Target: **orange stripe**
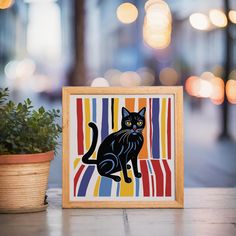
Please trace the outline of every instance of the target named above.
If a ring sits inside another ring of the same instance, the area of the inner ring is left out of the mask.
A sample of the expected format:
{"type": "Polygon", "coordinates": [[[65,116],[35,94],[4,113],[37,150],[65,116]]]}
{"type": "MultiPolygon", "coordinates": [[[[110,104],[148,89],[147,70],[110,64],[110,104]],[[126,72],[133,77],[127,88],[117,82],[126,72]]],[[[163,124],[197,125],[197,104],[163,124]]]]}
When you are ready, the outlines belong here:
{"type": "Polygon", "coordinates": [[[134,98],[126,98],[125,101],[125,106],[128,110],[130,112],[134,112],[134,108],[135,100],[134,98]]]}
{"type": "MultiPolygon", "coordinates": [[[[142,148],[139,154],[139,159],[148,159],[148,155],[147,142],[147,127],[146,129],[148,121],[147,118],[147,113],[145,113],[145,116],[146,124],[143,130],[143,134],[144,140],[142,148]]],[[[140,111],[142,108],[147,106],[147,103],[146,98],[139,98],[138,101],[138,105],[140,111]]]]}

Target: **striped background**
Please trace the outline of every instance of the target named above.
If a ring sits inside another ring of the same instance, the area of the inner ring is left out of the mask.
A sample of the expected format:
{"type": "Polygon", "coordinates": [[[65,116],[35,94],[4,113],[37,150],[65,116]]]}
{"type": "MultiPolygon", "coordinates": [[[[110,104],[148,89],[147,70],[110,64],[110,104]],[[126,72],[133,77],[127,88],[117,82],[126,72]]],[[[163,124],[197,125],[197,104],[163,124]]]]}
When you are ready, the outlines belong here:
{"type": "Polygon", "coordinates": [[[131,197],[168,197],[173,195],[172,185],[174,172],[173,157],[174,152],[173,147],[173,129],[173,97],[139,97],[135,98],[109,97],[97,97],[77,97],[74,105],[75,109],[76,121],[73,127],[77,130],[76,135],[77,155],[73,158],[73,196],[79,198],[87,196],[92,197],[131,197]],[[95,165],[84,165],[81,160],[82,155],[87,152],[90,147],[92,139],[92,132],[88,124],[91,120],[98,125],[99,135],[96,150],[91,158],[96,158],[96,153],[100,144],[105,137],[111,133],[119,130],[121,121],[121,109],[124,105],[131,112],[137,112],[144,107],[146,107],[146,115],[145,113],[146,125],[143,133],[144,139],[144,143],[139,155],[139,171],[140,169],[143,177],[139,179],[134,177],[132,170],[128,170],[128,175],[133,179],[132,183],[126,184],[123,179],[122,172],[118,173],[121,177],[121,182],[117,183],[109,178],[101,177],[97,172],[95,165]]]}

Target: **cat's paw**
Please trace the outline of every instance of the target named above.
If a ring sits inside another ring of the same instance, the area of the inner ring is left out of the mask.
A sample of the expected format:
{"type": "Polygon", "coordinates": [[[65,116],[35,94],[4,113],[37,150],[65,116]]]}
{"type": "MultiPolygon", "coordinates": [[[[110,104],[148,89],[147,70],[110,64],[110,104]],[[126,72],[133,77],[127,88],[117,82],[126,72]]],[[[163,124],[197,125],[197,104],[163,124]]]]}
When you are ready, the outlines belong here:
{"type": "Polygon", "coordinates": [[[128,177],[125,179],[126,184],[127,183],[131,183],[132,181],[132,179],[128,177]]]}
{"type": "Polygon", "coordinates": [[[115,176],[113,177],[114,181],[119,182],[121,181],[121,178],[119,176],[115,176]]]}
{"type": "Polygon", "coordinates": [[[131,169],[131,165],[127,164],[127,169],[131,169]]]}
{"type": "Polygon", "coordinates": [[[140,178],[142,177],[142,174],[139,172],[135,174],[135,177],[140,178]]]}

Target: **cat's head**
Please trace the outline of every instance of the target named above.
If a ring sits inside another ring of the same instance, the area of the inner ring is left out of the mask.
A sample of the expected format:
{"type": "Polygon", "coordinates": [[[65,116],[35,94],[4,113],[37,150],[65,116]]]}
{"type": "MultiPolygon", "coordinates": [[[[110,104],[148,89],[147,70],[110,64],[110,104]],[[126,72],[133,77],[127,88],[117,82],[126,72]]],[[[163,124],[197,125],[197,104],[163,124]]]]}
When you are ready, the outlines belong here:
{"type": "Polygon", "coordinates": [[[132,112],[128,111],[125,107],[122,107],[122,118],[121,125],[123,130],[127,130],[134,136],[140,133],[141,133],[145,126],[145,113],[146,109],[145,107],[143,108],[138,112],[132,112]]]}

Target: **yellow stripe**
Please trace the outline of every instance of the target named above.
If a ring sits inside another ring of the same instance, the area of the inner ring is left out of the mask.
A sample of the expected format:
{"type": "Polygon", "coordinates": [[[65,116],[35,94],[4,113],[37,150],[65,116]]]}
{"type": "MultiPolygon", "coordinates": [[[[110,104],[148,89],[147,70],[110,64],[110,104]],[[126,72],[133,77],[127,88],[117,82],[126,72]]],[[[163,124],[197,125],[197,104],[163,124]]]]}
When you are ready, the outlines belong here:
{"type": "Polygon", "coordinates": [[[91,130],[89,126],[88,127],[88,123],[92,120],[90,120],[90,100],[89,98],[85,98],[84,100],[85,112],[84,111],[85,115],[85,143],[86,151],[88,151],[90,147],[91,143],[90,142],[90,132],[91,130]]]}
{"type": "Polygon", "coordinates": [[[96,196],[94,197],[99,196],[99,189],[101,180],[101,176],[99,175],[96,183],[94,191],[94,196],[96,196]]]}
{"type": "Polygon", "coordinates": [[[119,98],[114,98],[114,129],[112,130],[117,131],[118,131],[119,128],[118,127],[119,123],[118,125],[118,119],[119,105],[119,98]]]}
{"type": "Polygon", "coordinates": [[[163,98],[162,101],[161,118],[161,137],[162,153],[162,159],[166,159],[166,98],[163,98]]]}
{"type": "Polygon", "coordinates": [[[132,182],[130,183],[126,183],[124,179],[123,173],[121,170],[121,174],[120,177],[121,175],[120,190],[120,195],[121,197],[126,196],[134,196],[134,179],[133,175],[132,170],[128,170],[128,178],[129,176],[132,180],[132,182]]]}
{"type": "Polygon", "coordinates": [[[76,158],[73,163],[74,164],[74,168],[75,170],[78,165],[81,159],[82,158],[76,158]]]}
{"type": "MultiPolygon", "coordinates": [[[[145,114],[146,124],[143,130],[143,134],[144,140],[143,145],[140,151],[139,156],[138,158],[141,159],[148,159],[147,141],[147,123],[148,125],[147,116],[147,110],[145,114]]],[[[139,98],[138,100],[139,104],[138,102],[139,107],[139,111],[143,108],[147,106],[146,98],[139,98]]]]}

